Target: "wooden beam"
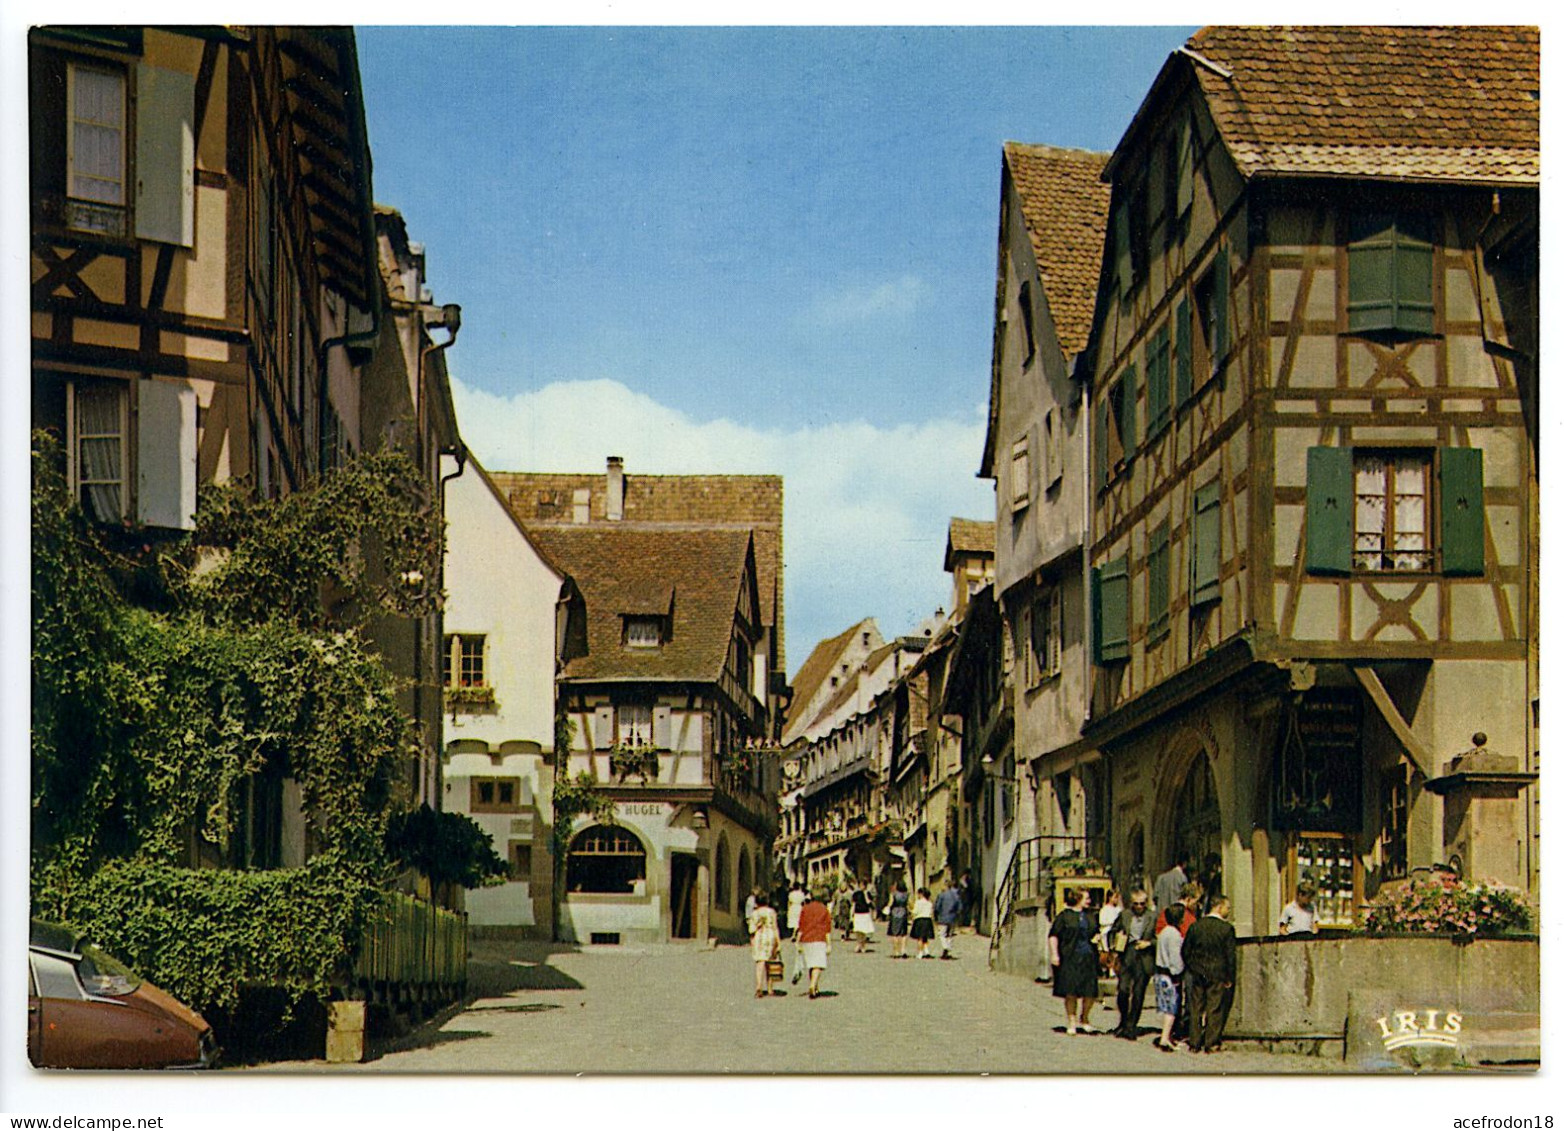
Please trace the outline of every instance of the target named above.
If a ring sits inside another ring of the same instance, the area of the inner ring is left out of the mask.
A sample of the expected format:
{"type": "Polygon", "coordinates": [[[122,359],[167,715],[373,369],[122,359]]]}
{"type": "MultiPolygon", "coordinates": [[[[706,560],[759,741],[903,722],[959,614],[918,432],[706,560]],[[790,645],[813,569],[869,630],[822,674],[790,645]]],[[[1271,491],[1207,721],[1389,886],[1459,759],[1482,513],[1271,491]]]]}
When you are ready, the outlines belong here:
{"type": "Polygon", "coordinates": [[[1373,667],[1353,665],[1352,671],[1402,746],[1415,768],[1427,778],[1438,777],[1438,768],[1433,755],[1414,734],[1390,696],[1373,667]]]}

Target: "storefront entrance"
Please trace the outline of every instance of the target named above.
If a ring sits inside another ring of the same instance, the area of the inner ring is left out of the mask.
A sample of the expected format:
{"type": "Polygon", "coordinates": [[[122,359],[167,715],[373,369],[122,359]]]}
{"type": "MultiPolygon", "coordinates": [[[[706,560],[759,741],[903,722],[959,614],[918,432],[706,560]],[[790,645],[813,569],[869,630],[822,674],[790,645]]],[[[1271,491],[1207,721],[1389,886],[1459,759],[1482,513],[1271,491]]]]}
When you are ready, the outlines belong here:
{"type": "Polygon", "coordinates": [[[677,939],[690,939],[695,937],[695,907],[698,873],[698,861],[694,854],[673,851],[670,855],[670,936],[677,939]]]}
{"type": "Polygon", "coordinates": [[[1199,881],[1208,893],[1222,893],[1221,814],[1209,758],[1202,751],[1194,759],[1175,798],[1172,816],[1172,846],[1174,858],[1185,857],[1191,862],[1191,878],[1199,881]]]}

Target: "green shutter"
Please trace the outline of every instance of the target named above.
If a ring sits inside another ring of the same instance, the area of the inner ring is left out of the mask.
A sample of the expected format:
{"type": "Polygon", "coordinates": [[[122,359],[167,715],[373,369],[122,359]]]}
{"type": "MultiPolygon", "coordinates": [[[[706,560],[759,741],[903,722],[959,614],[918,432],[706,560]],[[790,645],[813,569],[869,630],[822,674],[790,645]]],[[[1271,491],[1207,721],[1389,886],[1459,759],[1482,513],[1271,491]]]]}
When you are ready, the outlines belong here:
{"type": "Polygon", "coordinates": [[[1169,602],[1170,579],[1169,556],[1169,524],[1165,521],[1152,531],[1148,556],[1148,640],[1159,640],[1169,632],[1169,602]]]}
{"type": "Polygon", "coordinates": [[[1122,557],[1105,563],[1092,571],[1095,603],[1094,636],[1096,643],[1096,659],[1099,664],[1127,659],[1129,654],[1129,584],[1127,558],[1122,557]]]}
{"type": "Polygon", "coordinates": [[[1119,420],[1120,438],[1126,462],[1133,457],[1137,443],[1136,415],[1137,373],[1135,365],[1127,365],[1119,388],[1120,415],[1119,420]]]}
{"type": "Polygon", "coordinates": [[[1216,480],[1195,491],[1193,527],[1193,544],[1191,552],[1191,607],[1220,599],[1220,481],[1216,480]]]}
{"type": "Polygon", "coordinates": [[[1214,374],[1222,371],[1230,345],[1229,309],[1230,287],[1228,252],[1223,247],[1215,255],[1213,284],[1214,330],[1212,348],[1212,364],[1214,374]]]}
{"type": "Polygon", "coordinates": [[[1153,337],[1146,353],[1147,401],[1147,435],[1148,441],[1160,433],[1169,423],[1169,329],[1165,324],[1153,337]]]}
{"type": "Polygon", "coordinates": [[[1346,574],[1351,572],[1353,533],[1353,465],[1351,448],[1310,447],[1307,457],[1306,543],[1306,567],[1311,573],[1346,574]]]}
{"type": "Polygon", "coordinates": [[[194,132],[194,75],[137,63],[136,116],[135,233],[138,238],[186,247],[194,246],[195,143],[194,132]]]}
{"type": "Polygon", "coordinates": [[[1354,217],[1349,227],[1348,266],[1348,327],[1351,331],[1398,330],[1414,333],[1432,333],[1434,328],[1433,305],[1433,247],[1419,218],[1372,214],[1354,217]]]}
{"type": "Polygon", "coordinates": [[[1193,390],[1193,340],[1191,306],[1186,298],[1178,303],[1176,318],[1177,382],[1175,393],[1175,408],[1180,409],[1190,400],[1193,390]]]}
{"type": "Polygon", "coordinates": [[[1439,454],[1440,527],[1443,572],[1450,575],[1481,576],[1485,570],[1485,535],[1482,450],[1473,448],[1445,448],[1439,454]]]}

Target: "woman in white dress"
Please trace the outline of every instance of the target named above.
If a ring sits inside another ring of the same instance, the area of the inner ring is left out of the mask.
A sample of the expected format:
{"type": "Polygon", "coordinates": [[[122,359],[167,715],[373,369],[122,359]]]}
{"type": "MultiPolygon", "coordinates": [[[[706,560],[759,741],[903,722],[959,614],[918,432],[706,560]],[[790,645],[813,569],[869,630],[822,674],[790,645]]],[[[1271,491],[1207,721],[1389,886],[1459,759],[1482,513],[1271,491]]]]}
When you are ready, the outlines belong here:
{"type": "Polygon", "coordinates": [[[759,998],[767,996],[771,992],[767,969],[767,963],[780,957],[780,938],[776,913],[769,905],[769,899],[762,893],[757,893],[755,906],[751,920],[751,936],[752,956],[755,962],[755,996],[759,998]]]}

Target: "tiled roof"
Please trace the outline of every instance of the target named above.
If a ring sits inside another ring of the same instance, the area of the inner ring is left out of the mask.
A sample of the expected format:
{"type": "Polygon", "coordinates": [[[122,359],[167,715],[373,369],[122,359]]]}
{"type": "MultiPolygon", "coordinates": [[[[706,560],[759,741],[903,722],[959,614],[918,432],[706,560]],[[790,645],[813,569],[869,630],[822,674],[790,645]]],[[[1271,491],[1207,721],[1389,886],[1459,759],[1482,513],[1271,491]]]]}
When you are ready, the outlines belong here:
{"type": "Polygon", "coordinates": [[[1112,187],[1100,179],[1109,154],[1081,150],[1008,142],[1004,146],[1004,158],[1017,193],[1062,352],[1068,360],[1085,345],[1090,332],[1112,187]]]}
{"type": "Polygon", "coordinates": [[[849,643],[872,619],[866,618],[833,637],[822,640],[816,644],[792,680],[793,697],[789,705],[785,729],[789,733],[795,724],[810,721],[796,717],[807,709],[816,692],[837,666],[838,658],[849,643]]]}
{"type": "MultiPolygon", "coordinates": [[[[782,573],[783,480],[778,476],[746,475],[644,475],[625,472],[624,522],[631,523],[662,523],[743,527],[754,532],[757,575],[764,624],[778,627],[779,670],[785,670],[782,573]]],[[[506,495],[515,514],[532,530],[572,522],[574,492],[580,488],[589,491],[590,525],[606,522],[606,474],[493,472],[492,477],[506,495]]]]}
{"type": "Polygon", "coordinates": [[[1218,27],[1204,28],[1189,40],[1186,49],[1200,58],[1190,63],[1231,154],[1244,176],[1266,173],[1332,175],[1535,184],[1539,176],[1539,31],[1529,27],[1218,27]]]}
{"type": "Polygon", "coordinates": [[[995,556],[996,526],[995,521],[987,521],[958,518],[951,518],[945,556],[945,571],[949,571],[954,567],[953,557],[958,554],[995,556]]]}
{"type": "Polygon", "coordinates": [[[743,578],[751,550],[751,533],[742,529],[682,528],[636,524],[527,525],[530,536],[574,581],[586,606],[586,653],[567,662],[563,675],[571,680],[630,679],[716,682],[727,658],[743,578]],[[666,610],[671,594],[672,632],[658,649],[629,649],[623,643],[623,615],[645,613],[660,601],[666,610]]]}

